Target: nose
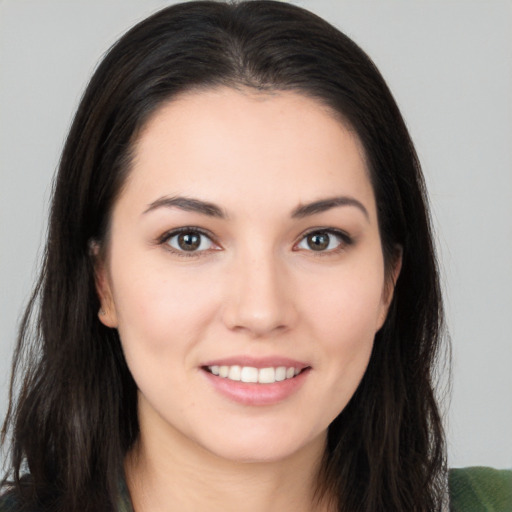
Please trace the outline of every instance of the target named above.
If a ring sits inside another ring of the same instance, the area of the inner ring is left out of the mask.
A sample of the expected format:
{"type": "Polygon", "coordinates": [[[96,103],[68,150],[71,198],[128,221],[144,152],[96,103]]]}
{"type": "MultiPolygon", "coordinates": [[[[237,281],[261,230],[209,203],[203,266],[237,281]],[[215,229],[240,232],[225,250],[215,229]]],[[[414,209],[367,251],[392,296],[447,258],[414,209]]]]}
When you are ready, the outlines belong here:
{"type": "Polygon", "coordinates": [[[289,330],[295,323],[298,316],[293,297],[293,284],[285,265],[280,263],[275,255],[254,254],[245,258],[240,256],[234,264],[226,283],[227,291],[223,311],[223,321],[230,330],[242,331],[255,338],[269,336],[289,330]]]}

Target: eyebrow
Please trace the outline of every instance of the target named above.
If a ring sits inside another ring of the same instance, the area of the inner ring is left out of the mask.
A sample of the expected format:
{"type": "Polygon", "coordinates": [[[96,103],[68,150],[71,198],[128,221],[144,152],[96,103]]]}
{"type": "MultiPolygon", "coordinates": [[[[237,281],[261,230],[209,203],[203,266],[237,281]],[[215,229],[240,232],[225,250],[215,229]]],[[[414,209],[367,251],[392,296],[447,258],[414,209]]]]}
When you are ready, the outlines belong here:
{"type": "Polygon", "coordinates": [[[214,204],[203,200],[180,196],[169,197],[165,197],[162,197],[151,203],[143,213],[147,213],[161,207],[173,208],[174,207],[186,211],[195,212],[209,216],[224,219],[228,217],[221,208],[214,204]]]}
{"type": "MultiPolygon", "coordinates": [[[[188,197],[178,196],[170,197],[166,196],[153,201],[143,213],[145,214],[149,212],[162,207],[171,208],[178,208],[185,211],[195,212],[205,215],[222,219],[226,219],[229,216],[221,208],[213,203],[188,197]]],[[[300,205],[292,211],[291,217],[295,219],[303,218],[324,212],[336,207],[347,206],[357,207],[363,213],[367,220],[369,220],[369,213],[363,204],[355,198],[348,196],[339,196],[320,200],[300,205]]]]}
{"type": "Polygon", "coordinates": [[[363,213],[368,221],[370,217],[368,211],[362,203],[353,197],[347,196],[340,196],[324,199],[301,205],[294,209],[292,213],[292,218],[303,218],[312,215],[321,213],[336,207],[346,206],[350,206],[358,208],[363,213]]]}

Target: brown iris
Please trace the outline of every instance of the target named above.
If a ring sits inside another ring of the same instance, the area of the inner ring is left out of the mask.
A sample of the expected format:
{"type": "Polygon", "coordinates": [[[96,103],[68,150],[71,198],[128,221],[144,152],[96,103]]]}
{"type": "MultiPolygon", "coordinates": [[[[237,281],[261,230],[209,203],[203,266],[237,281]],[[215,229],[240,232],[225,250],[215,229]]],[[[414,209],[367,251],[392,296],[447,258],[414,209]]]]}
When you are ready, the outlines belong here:
{"type": "Polygon", "coordinates": [[[314,251],[320,251],[324,250],[329,247],[330,239],[330,234],[326,232],[318,232],[309,234],[306,238],[308,246],[314,251]]]}
{"type": "Polygon", "coordinates": [[[184,251],[193,251],[197,249],[200,245],[201,241],[201,237],[198,233],[193,233],[187,232],[189,233],[182,233],[178,235],[177,240],[178,246],[184,251]]]}

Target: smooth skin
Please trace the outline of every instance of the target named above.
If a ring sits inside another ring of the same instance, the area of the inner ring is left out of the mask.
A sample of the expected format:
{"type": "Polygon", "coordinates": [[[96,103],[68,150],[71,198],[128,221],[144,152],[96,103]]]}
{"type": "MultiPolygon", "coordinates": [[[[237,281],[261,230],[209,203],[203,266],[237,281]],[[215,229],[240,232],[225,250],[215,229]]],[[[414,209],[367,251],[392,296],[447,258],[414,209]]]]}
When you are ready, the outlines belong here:
{"type": "Polygon", "coordinates": [[[103,309],[101,321],[119,332],[127,363],[138,387],[140,440],[126,461],[127,478],[136,511],[305,511],[329,509],[326,503],[314,505],[315,480],[326,441],[327,428],[352,397],[366,369],[376,333],[385,319],[399,269],[399,262],[390,276],[385,274],[375,201],[362,148],[356,136],[328,109],[315,100],[293,92],[257,93],[252,91],[222,88],[187,93],[159,108],[140,133],[129,177],[113,209],[108,243],[97,262],[97,286],[103,309]],[[218,391],[204,366],[210,361],[245,357],[257,359],[284,357],[299,361],[308,367],[300,386],[284,398],[263,406],[241,403],[218,391]]]}

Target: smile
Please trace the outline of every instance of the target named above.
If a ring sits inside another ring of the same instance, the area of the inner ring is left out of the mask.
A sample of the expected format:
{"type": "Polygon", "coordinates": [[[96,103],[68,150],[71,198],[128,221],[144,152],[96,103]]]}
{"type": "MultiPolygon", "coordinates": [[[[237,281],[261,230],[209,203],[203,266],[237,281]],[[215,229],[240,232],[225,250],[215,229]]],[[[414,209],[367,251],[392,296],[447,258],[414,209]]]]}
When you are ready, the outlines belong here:
{"type": "Polygon", "coordinates": [[[275,405],[288,399],[297,393],[308,380],[312,372],[312,366],[305,362],[278,356],[272,356],[260,358],[253,358],[241,355],[206,362],[200,367],[208,383],[219,393],[224,397],[245,406],[262,406],[275,405]]]}
{"type": "Polygon", "coordinates": [[[222,365],[214,365],[212,366],[207,366],[206,370],[212,374],[229,380],[246,383],[271,384],[288,380],[293,378],[301,373],[301,369],[293,367],[280,366],[276,367],[256,368],[257,367],[233,365],[232,366],[222,365]]]}

